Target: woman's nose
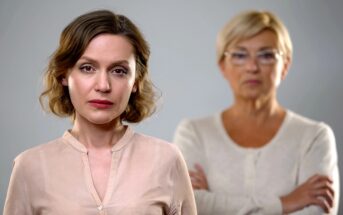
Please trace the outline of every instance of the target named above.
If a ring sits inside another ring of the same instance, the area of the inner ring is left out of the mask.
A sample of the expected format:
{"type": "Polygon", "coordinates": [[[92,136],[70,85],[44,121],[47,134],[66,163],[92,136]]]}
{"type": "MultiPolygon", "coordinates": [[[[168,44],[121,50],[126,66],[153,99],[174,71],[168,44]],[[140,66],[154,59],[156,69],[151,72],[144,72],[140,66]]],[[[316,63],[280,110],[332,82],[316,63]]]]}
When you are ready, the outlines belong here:
{"type": "Polygon", "coordinates": [[[95,89],[96,91],[104,93],[110,92],[111,88],[110,78],[108,73],[106,72],[100,72],[97,77],[95,89]]]}
{"type": "Polygon", "coordinates": [[[259,68],[259,63],[257,58],[253,56],[250,56],[247,60],[245,64],[245,66],[248,72],[257,72],[259,68]]]}

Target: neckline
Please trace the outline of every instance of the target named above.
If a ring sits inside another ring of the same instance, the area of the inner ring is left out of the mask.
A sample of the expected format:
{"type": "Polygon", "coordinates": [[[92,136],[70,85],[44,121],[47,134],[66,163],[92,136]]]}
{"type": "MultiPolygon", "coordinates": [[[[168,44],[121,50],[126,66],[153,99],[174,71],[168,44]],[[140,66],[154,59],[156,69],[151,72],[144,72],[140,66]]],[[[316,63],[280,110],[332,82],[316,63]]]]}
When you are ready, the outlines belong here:
{"type": "MultiPolygon", "coordinates": [[[[124,135],[120,138],[116,144],[115,143],[111,149],[112,153],[113,152],[121,150],[129,141],[133,136],[134,135],[134,131],[133,130],[130,126],[126,125],[125,124],[126,128],[124,135]]],[[[86,147],[80,142],[70,133],[70,129],[66,131],[65,131],[62,138],[64,139],[66,143],[71,145],[74,149],[83,153],[88,153],[88,151],[86,147]]]]}
{"type": "Polygon", "coordinates": [[[288,110],[286,108],[286,113],[281,125],[276,133],[267,143],[260,147],[244,147],[235,142],[226,131],[223,122],[222,117],[221,119],[222,112],[218,112],[215,116],[215,122],[219,132],[226,142],[233,146],[236,150],[244,152],[251,151],[261,151],[266,149],[278,142],[276,141],[282,134],[286,128],[289,121],[290,121],[291,115],[292,113],[288,110]]]}

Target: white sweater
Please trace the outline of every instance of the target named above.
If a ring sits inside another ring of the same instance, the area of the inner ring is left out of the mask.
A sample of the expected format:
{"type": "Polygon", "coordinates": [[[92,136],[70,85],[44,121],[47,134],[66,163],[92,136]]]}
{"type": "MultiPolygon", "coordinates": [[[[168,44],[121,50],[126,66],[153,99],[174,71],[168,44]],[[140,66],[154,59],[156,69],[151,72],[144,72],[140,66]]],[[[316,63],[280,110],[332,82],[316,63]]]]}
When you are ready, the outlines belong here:
{"type": "MultiPolygon", "coordinates": [[[[286,116],[279,130],[269,143],[259,148],[244,148],[235,143],[227,134],[221,120],[221,112],[209,117],[192,120],[183,120],[177,128],[174,141],[183,153],[189,169],[193,169],[195,162],[202,165],[206,173],[210,191],[196,190],[195,195],[199,215],[256,214],[282,214],[281,196],[288,194],[314,174],[324,174],[330,176],[334,180],[335,200],[334,207],[330,214],[337,214],[339,195],[339,178],[337,162],[337,153],[335,139],[333,132],[329,126],[321,122],[316,122],[287,110],[286,116]]],[[[325,214],[319,206],[310,206],[293,214],[306,215],[325,214]]]]}

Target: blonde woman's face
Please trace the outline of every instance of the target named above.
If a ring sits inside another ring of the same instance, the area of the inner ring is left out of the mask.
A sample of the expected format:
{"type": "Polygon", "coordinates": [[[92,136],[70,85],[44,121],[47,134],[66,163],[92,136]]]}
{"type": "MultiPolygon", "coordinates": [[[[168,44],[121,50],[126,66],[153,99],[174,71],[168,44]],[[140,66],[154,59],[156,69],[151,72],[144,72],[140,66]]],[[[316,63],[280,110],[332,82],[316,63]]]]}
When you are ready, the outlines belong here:
{"type": "Polygon", "coordinates": [[[278,48],[278,39],[274,32],[266,30],[250,38],[239,42],[233,46],[227,49],[223,60],[219,64],[221,70],[223,75],[228,81],[232,89],[235,99],[246,99],[275,98],[276,100],[276,91],[282,79],[284,79],[287,73],[290,60],[284,59],[283,54],[278,48]]]}
{"type": "Polygon", "coordinates": [[[84,53],[69,72],[67,77],[62,82],[63,85],[68,86],[70,97],[76,113],[76,120],[81,119],[84,121],[96,124],[104,124],[119,120],[120,115],[124,112],[127,106],[131,93],[136,88],[134,87],[136,66],[135,59],[132,46],[125,37],[108,34],[104,34],[96,37],[90,42],[84,53]]]}

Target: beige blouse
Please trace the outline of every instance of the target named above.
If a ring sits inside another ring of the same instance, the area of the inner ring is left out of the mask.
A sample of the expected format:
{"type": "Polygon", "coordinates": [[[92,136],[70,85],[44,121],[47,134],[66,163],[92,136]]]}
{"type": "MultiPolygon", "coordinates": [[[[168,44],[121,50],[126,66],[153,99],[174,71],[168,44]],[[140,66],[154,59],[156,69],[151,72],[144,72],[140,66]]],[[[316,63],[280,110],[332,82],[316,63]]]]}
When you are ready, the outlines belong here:
{"type": "Polygon", "coordinates": [[[93,185],[87,153],[87,149],[67,131],[62,137],[45,144],[30,149],[20,154],[15,160],[4,209],[4,215],[94,215],[98,214],[103,215],[144,215],[179,214],[191,215],[196,214],[194,197],[186,166],[181,154],[175,146],[159,139],[136,133],[129,127],[119,142],[112,147],[112,160],[110,174],[106,193],[102,202],[93,185]]]}

